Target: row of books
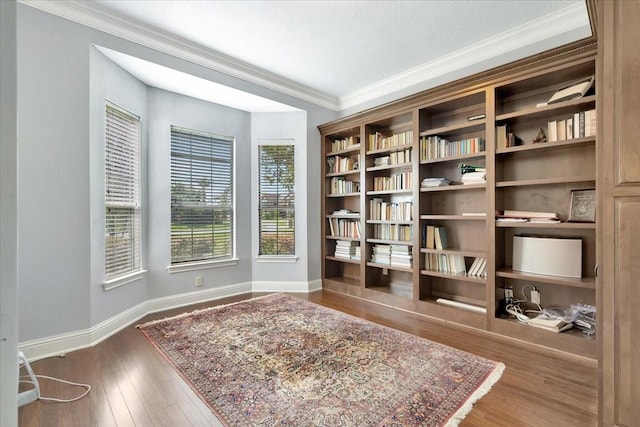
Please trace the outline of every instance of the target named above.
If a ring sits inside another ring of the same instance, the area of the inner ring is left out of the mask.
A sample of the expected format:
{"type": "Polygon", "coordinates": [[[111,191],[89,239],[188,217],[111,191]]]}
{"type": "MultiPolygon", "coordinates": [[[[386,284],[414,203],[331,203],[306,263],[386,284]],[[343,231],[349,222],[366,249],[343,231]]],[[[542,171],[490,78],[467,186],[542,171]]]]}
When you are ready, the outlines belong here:
{"type": "Polygon", "coordinates": [[[327,173],[334,173],[345,172],[359,169],[358,168],[359,162],[359,155],[355,158],[351,157],[339,156],[332,156],[327,158],[327,173]]]}
{"type": "Polygon", "coordinates": [[[387,202],[380,198],[372,198],[370,201],[369,220],[396,221],[411,221],[413,218],[412,214],[413,206],[413,202],[400,202],[396,203],[392,202],[387,202]]]}
{"type": "Polygon", "coordinates": [[[410,242],[412,239],[412,225],[381,224],[373,224],[373,238],[377,239],[390,240],[403,241],[410,242]]]}
{"type": "Polygon", "coordinates": [[[496,143],[497,149],[506,148],[521,145],[522,140],[515,135],[515,134],[507,124],[496,126],[496,143]]]}
{"type": "Polygon", "coordinates": [[[374,158],[374,166],[379,166],[400,164],[412,162],[412,149],[408,149],[393,152],[388,155],[378,157],[374,158]]]}
{"type": "Polygon", "coordinates": [[[345,180],[343,177],[333,177],[330,182],[330,186],[329,190],[330,194],[340,194],[355,193],[360,191],[358,182],[345,180]]]}
{"type": "Polygon", "coordinates": [[[378,264],[390,265],[394,266],[405,267],[411,268],[412,264],[412,251],[410,246],[402,245],[393,245],[375,244],[372,249],[372,256],[371,261],[378,264]]]}
{"type": "Polygon", "coordinates": [[[334,140],[331,144],[331,152],[337,152],[345,150],[356,145],[360,144],[360,136],[351,136],[346,138],[334,140]]]}
{"type": "Polygon", "coordinates": [[[349,259],[354,260],[360,260],[360,249],[359,242],[355,241],[351,241],[337,240],[336,243],[336,247],[334,255],[337,258],[349,259]]]}
{"type": "Polygon", "coordinates": [[[345,237],[360,238],[361,234],[360,225],[360,221],[352,219],[328,218],[330,227],[331,236],[341,237],[345,237]]]}
{"type": "Polygon", "coordinates": [[[466,273],[466,269],[464,256],[460,255],[429,253],[425,253],[425,269],[435,271],[446,273],[455,274],[466,273]]]}
{"type": "Polygon", "coordinates": [[[474,277],[487,277],[487,261],[485,257],[475,257],[469,268],[467,269],[464,255],[443,254],[433,253],[425,253],[425,269],[428,270],[441,272],[451,274],[463,274],[474,277]]]}
{"type": "Polygon", "coordinates": [[[477,153],[485,151],[485,139],[478,137],[455,141],[449,141],[438,136],[424,136],[420,138],[420,160],[427,160],[443,158],[461,155],[477,153]]]}
{"type": "Polygon", "coordinates": [[[597,127],[596,109],[592,109],[575,113],[573,116],[566,119],[549,121],[547,138],[549,142],[560,141],[564,140],[594,136],[596,135],[597,127]]]}
{"type": "Polygon", "coordinates": [[[373,191],[380,191],[403,190],[408,190],[412,189],[412,183],[413,171],[407,171],[392,174],[388,177],[374,177],[373,182],[373,191]]]}
{"type": "Polygon", "coordinates": [[[380,131],[369,135],[369,143],[368,150],[373,151],[382,149],[391,148],[397,147],[405,145],[411,145],[413,142],[413,130],[408,130],[408,131],[395,134],[388,136],[383,135],[380,131]]]}
{"type": "Polygon", "coordinates": [[[436,226],[424,224],[422,230],[422,247],[429,249],[448,249],[448,239],[445,227],[441,226],[436,226]]]}

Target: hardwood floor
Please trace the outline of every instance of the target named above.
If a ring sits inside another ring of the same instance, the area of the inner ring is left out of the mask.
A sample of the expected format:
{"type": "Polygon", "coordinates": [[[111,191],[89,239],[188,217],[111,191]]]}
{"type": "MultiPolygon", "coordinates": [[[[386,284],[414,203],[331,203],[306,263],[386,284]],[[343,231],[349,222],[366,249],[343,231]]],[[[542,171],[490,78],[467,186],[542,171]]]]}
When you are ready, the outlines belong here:
{"type": "MultiPolygon", "coordinates": [[[[597,363],[578,358],[556,357],[535,348],[501,340],[457,328],[413,314],[325,291],[320,291],[307,295],[295,295],[301,298],[488,358],[505,363],[506,369],[500,381],[475,406],[460,426],[593,426],[597,424],[597,363]]],[[[94,347],[32,363],[35,373],[92,385],[92,389],[88,396],[78,401],[66,404],[34,402],[19,409],[19,426],[65,427],[86,426],[214,426],[221,425],[206,406],[137,329],[132,325],[94,347]]],[[[145,316],[140,323],[211,305],[225,304],[256,296],[248,294],[145,316]]],[[[79,394],[82,390],[41,380],[41,395],[69,398],[79,394]]]]}

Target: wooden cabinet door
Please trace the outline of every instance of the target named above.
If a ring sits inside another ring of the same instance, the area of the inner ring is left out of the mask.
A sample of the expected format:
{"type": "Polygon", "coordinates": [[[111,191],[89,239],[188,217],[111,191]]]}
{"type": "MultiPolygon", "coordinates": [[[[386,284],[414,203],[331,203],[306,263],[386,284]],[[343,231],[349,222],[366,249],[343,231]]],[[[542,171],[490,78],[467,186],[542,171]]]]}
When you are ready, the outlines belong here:
{"type": "Polygon", "coordinates": [[[640,1],[600,1],[598,8],[599,69],[598,76],[598,185],[599,210],[598,215],[599,262],[598,299],[599,304],[600,378],[599,409],[600,426],[630,426],[637,425],[640,415],[640,298],[640,25],[640,1]]]}

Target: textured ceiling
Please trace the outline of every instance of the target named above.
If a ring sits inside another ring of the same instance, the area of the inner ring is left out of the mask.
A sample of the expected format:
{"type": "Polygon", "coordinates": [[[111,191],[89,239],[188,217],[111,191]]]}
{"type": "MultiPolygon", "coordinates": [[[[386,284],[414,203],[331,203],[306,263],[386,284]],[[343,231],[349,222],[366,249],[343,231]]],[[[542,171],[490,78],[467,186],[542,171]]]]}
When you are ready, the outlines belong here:
{"type": "MultiPolygon", "coordinates": [[[[258,85],[341,111],[393,96],[401,96],[575,41],[591,35],[585,0],[485,0],[363,1],[325,0],[278,1],[106,0],[47,2],[36,0],[18,0],[23,3],[66,17],[152,47],[258,85]]],[[[144,81],[151,80],[141,67],[134,75],[144,81]]]]}

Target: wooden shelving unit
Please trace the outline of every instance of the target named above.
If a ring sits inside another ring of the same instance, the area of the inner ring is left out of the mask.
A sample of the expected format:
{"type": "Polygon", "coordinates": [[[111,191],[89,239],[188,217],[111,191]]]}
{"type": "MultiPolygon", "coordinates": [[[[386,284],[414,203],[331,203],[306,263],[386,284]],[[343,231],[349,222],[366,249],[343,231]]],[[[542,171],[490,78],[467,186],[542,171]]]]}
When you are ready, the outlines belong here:
{"type": "Polygon", "coordinates": [[[568,223],[571,190],[597,188],[595,163],[596,135],[583,136],[576,125],[576,136],[551,142],[532,143],[540,128],[547,133],[550,123],[580,117],[580,112],[595,110],[595,88],[580,98],[543,106],[558,87],[595,74],[595,49],[586,47],[495,76],[488,75],[457,86],[431,90],[360,114],[320,126],[323,144],[323,170],[327,170],[327,159],[337,155],[358,158],[358,170],[326,171],[323,183],[323,285],[328,289],[386,304],[447,321],[546,347],[592,358],[597,358],[596,339],[577,330],[555,333],[530,326],[508,318],[500,309],[505,287],[511,287],[518,296],[533,286],[540,291],[542,307],[561,307],[576,303],[596,305],[596,223],[568,223]],[[576,279],[513,271],[513,237],[517,235],[579,238],[583,241],[582,278],[576,279]],[[336,243],[342,238],[330,235],[328,221],[337,209],[349,209],[360,213],[354,220],[360,221],[361,236],[350,238],[360,246],[360,258],[347,260],[334,255],[336,243]],[[504,210],[557,212],[562,223],[507,222],[496,221],[496,212],[504,210]],[[463,259],[467,271],[476,258],[486,259],[486,276],[451,272],[425,265],[434,257],[463,259]],[[443,227],[447,235],[448,247],[440,249],[425,247],[423,235],[427,226],[443,227]],[[346,194],[330,194],[331,178],[358,181],[359,191],[346,194]],[[461,163],[485,169],[485,181],[462,184],[461,163]],[[521,139],[522,145],[498,146],[497,130],[504,125],[521,139]],[[338,140],[358,137],[358,144],[335,152],[330,150],[338,140]],[[426,178],[446,178],[451,185],[435,187],[420,187],[426,178]],[[388,261],[385,254],[395,249],[402,260],[399,265],[388,261]],[[383,233],[409,233],[398,239],[379,235],[383,233]],[[389,210],[385,216],[379,216],[380,205],[389,210]],[[442,304],[442,299],[452,301],[454,306],[442,304]]]}

